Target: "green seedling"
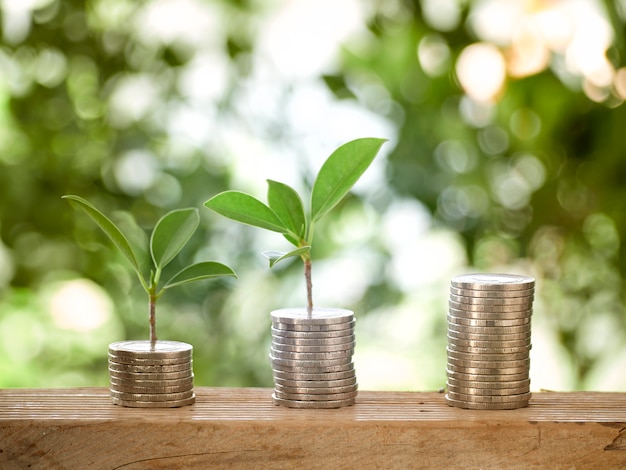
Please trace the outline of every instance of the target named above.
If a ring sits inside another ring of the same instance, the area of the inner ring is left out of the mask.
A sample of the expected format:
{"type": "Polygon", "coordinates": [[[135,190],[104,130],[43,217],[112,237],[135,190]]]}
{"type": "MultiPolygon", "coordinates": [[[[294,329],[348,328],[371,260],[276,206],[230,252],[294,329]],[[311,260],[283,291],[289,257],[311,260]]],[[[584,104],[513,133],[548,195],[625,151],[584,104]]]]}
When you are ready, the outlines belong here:
{"type": "Polygon", "coordinates": [[[328,158],[322,166],[315,180],[311,193],[310,204],[306,212],[301,198],[291,186],[268,179],[267,205],[252,196],[242,192],[230,190],[217,194],[204,203],[206,207],[226,217],[238,222],[280,233],[296,248],[290,252],[268,251],[262,254],[269,259],[270,267],[283,260],[293,257],[299,257],[303,260],[307,294],[307,308],[310,316],[313,310],[311,271],[311,250],[316,223],[336,206],[350,190],[373,161],[382,145],[387,140],[376,138],[360,138],[339,146],[328,158]]]}
{"type": "Polygon", "coordinates": [[[161,283],[161,277],[164,267],[171,262],[187,243],[199,224],[199,217],[198,210],[194,208],[177,209],[169,212],[159,219],[152,232],[149,245],[152,264],[149,277],[144,277],[136,252],[131,245],[128,239],[114,223],[87,200],[75,195],[65,195],[63,199],[68,199],[72,204],[81,209],[90,217],[111,240],[130,263],[137,275],[142,286],[149,297],[149,307],[150,341],[153,348],[157,340],[156,329],[156,303],[165,291],[173,287],[205,279],[227,276],[237,277],[234,271],[229,267],[223,264],[211,261],[201,262],[185,267],[165,282],[161,283]]]}

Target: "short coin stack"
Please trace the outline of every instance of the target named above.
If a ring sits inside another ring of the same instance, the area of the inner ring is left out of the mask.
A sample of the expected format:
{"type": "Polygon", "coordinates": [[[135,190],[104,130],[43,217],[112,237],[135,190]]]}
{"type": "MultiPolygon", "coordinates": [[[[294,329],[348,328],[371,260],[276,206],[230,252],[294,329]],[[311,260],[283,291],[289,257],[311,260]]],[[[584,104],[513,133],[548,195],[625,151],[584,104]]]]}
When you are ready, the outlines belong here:
{"type": "Polygon", "coordinates": [[[193,389],[192,346],[186,343],[171,341],[157,341],[152,348],[150,341],[123,341],[109,344],[109,360],[110,390],[113,403],[128,407],[156,408],[177,407],[193,404],[195,400],[193,389]]]}
{"type": "Polygon", "coordinates": [[[531,344],[531,319],[535,279],[526,276],[505,274],[468,274],[455,277],[451,280],[448,321],[447,374],[447,389],[446,400],[449,405],[469,409],[514,409],[527,406],[530,400],[529,355],[531,344]]]}
{"type": "Polygon", "coordinates": [[[273,372],[275,387],[272,397],[274,404],[295,408],[336,408],[353,405],[357,395],[357,382],[352,358],[355,343],[354,328],[355,321],[353,312],[341,309],[323,309],[315,308],[310,316],[306,309],[283,309],[271,312],[272,326],[272,342],[270,356],[273,372]]]}

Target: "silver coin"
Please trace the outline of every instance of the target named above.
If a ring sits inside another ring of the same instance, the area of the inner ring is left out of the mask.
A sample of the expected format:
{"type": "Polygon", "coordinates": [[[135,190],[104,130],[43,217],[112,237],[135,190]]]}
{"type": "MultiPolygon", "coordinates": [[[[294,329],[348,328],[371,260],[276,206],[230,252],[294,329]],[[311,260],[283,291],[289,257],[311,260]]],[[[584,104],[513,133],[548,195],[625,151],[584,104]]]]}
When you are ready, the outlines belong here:
{"type": "Polygon", "coordinates": [[[172,380],[189,378],[193,376],[192,370],[185,371],[156,373],[144,373],[124,372],[109,370],[110,378],[139,380],[172,380]]]}
{"type": "Polygon", "coordinates": [[[325,409],[340,408],[355,405],[355,398],[351,398],[340,400],[316,401],[290,400],[280,398],[272,394],[273,404],[292,408],[307,409],[325,409]]]}
{"type": "Polygon", "coordinates": [[[458,288],[451,286],[450,289],[450,294],[472,297],[499,298],[505,298],[530,297],[534,296],[534,288],[523,290],[481,290],[458,288]]]}
{"type": "Polygon", "coordinates": [[[272,322],[272,327],[276,330],[296,331],[303,332],[321,332],[336,331],[353,330],[355,323],[354,319],[350,322],[334,324],[289,324],[277,322],[272,322]]]}
{"type": "Polygon", "coordinates": [[[159,358],[166,359],[187,357],[191,358],[193,348],[190,344],[174,341],[166,341],[158,340],[153,346],[150,341],[140,340],[130,340],[111,343],[109,346],[109,353],[113,355],[125,357],[149,359],[155,359],[159,358]]]}
{"type": "Polygon", "coordinates": [[[185,392],[193,389],[193,385],[161,386],[148,387],[129,385],[125,385],[114,383],[110,385],[110,389],[119,392],[131,393],[148,394],[161,394],[170,393],[185,392]]]}
{"type": "Polygon", "coordinates": [[[319,395],[325,395],[343,393],[355,392],[359,389],[357,384],[342,386],[314,387],[287,387],[279,384],[275,384],[274,389],[277,392],[288,394],[296,394],[300,395],[304,394],[319,395]]]}
{"type": "Polygon", "coordinates": [[[529,387],[531,381],[529,378],[520,380],[510,381],[492,381],[488,382],[472,380],[460,380],[452,376],[447,378],[448,384],[452,386],[481,389],[505,389],[525,387],[529,387]]]}
{"type": "Polygon", "coordinates": [[[282,330],[272,327],[271,329],[272,337],[276,337],[286,339],[308,340],[321,339],[343,339],[354,335],[354,328],[352,327],[341,330],[327,331],[296,331],[282,330]]]}
{"type": "Polygon", "coordinates": [[[272,358],[272,368],[284,367],[288,367],[292,369],[296,369],[296,372],[322,372],[326,371],[331,372],[337,372],[351,363],[351,358],[345,359],[332,359],[312,361],[308,361],[288,359],[282,359],[272,358]],[[333,367],[337,368],[339,369],[333,369],[333,367]]]}
{"type": "Polygon", "coordinates": [[[195,395],[193,395],[189,398],[180,400],[164,401],[143,401],[127,400],[111,397],[112,403],[118,405],[126,407],[143,408],[172,408],[185,406],[194,404],[195,400],[195,395]]]}
{"type": "Polygon", "coordinates": [[[518,309],[531,309],[533,304],[533,299],[525,297],[511,298],[501,298],[493,299],[489,298],[471,297],[459,296],[452,294],[449,295],[449,300],[461,304],[488,306],[510,306],[518,309]]]}
{"type": "Polygon", "coordinates": [[[332,345],[309,346],[284,344],[277,342],[272,342],[272,349],[278,351],[302,353],[324,353],[340,351],[350,351],[354,352],[355,342],[332,345]]]}
{"type": "Polygon", "coordinates": [[[285,359],[299,361],[303,360],[308,361],[318,361],[337,360],[350,361],[354,351],[352,350],[345,350],[326,352],[312,353],[298,352],[284,351],[276,350],[273,346],[270,350],[270,355],[276,359],[285,359]]]}
{"type": "Polygon", "coordinates": [[[354,364],[351,362],[341,363],[334,365],[320,365],[320,361],[307,361],[315,365],[300,365],[303,361],[295,361],[295,363],[299,365],[294,365],[294,361],[282,361],[290,364],[286,364],[272,363],[272,369],[274,372],[279,371],[285,373],[293,373],[295,378],[295,374],[317,374],[349,371],[354,369],[354,364]]]}
{"type": "Polygon", "coordinates": [[[191,370],[192,366],[191,362],[181,364],[167,365],[140,365],[117,363],[109,361],[109,370],[113,370],[123,372],[136,372],[141,373],[146,372],[150,373],[155,372],[173,372],[191,370]]]}
{"type": "Polygon", "coordinates": [[[514,402],[518,401],[529,400],[531,395],[530,392],[514,395],[493,395],[489,396],[481,395],[474,395],[458,393],[450,391],[447,391],[447,395],[451,398],[457,400],[469,402],[495,403],[514,402]]]}
{"type": "Polygon", "coordinates": [[[462,343],[453,342],[449,338],[448,341],[447,348],[450,350],[463,353],[478,354],[509,354],[524,353],[530,351],[532,345],[517,347],[510,347],[506,346],[504,347],[476,347],[468,346],[462,343]]]}
{"type": "Polygon", "coordinates": [[[350,349],[343,348],[339,349],[335,347],[307,347],[303,346],[295,347],[286,345],[282,345],[278,343],[272,343],[271,351],[276,351],[277,354],[273,354],[274,356],[284,358],[309,359],[318,359],[333,358],[327,355],[334,355],[336,358],[346,356],[350,356],[354,354],[354,345],[345,346],[350,349]],[[322,356],[314,356],[308,357],[300,356],[302,354],[311,354],[326,355],[326,357],[322,356]],[[298,354],[299,356],[293,356],[293,354],[298,354]]]}
{"type": "Polygon", "coordinates": [[[491,368],[505,368],[526,367],[530,367],[530,360],[529,358],[518,360],[490,361],[471,360],[459,359],[448,356],[447,363],[457,366],[464,367],[491,368]]]}
{"type": "Polygon", "coordinates": [[[509,374],[505,375],[493,374],[484,374],[464,373],[457,371],[453,371],[448,368],[447,367],[446,372],[448,379],[453,378],[457,380],[488,382],[509,382],[529,379],[529,371],[527,370],[518,374],[509,374]]]}
{"type": "Polygon", "coordinates": [[[518,360],[525,359],[529,357],[529,351],[527,350],[519,353],[497,354],[480,354],[460,352],[446,348],[446,350],[448,357],[452,357],[457,359],[474,360],[492,361],[513,360],[518,360]]]}
{"type": "Polygon", "coordinates": [[[454,373],[460,373],[468,375],[490,375],[507,376],[511,375],[516,376],[520,374],[525,374],[528,378],[529,368],[525,366],[515,367],[485,368],[465,366],[460,366],[453,364],[447,363],[446,369],[454,373]]]}
{"type": "Polygon", "coordinates": [[[456,276],[452,278],[450,286],[463,289],[484,290],[526,290],[534,288],[535,280],[531,277],[522,275],[493,273],[470,273],[456,276]]]}
{"type": "Polygon", "coordinates": [[[523,312],[527,312],[531,310],[531,306],[522,304],[516,305],[486,305],[463,303],[455,302],[449,299],[448,305],[450,308],[458,310],[465,313],[466,315],[470,314],[471,316],[475,312],[488,313],[493,315],[491,316],[497,316],[500,314],[511,314],[523,312]]]}
{"type": "MultiPolygon", "coordinates": [[[[504,348],[522,348],[530,346],[531,342],[530,337],[524,339],[511,341],[505,340],[496,340],[492,341],[482,340],[473,340],[453,337],[449,332],[447,335],[448,341],[448,345],[453,344],[462,347],[491,349],[491,351],[485,351],[492,353],[504,351],[495,351],[504,348]]],[[[519,351],[510,351],[513,352],[521,352],[519,351]]]]}
{"type": "Polygon", "coordinates": [[[175,358],[164,358],[150,359],[131,357],[120,356],[113,354],[108,353],[108,360],[115,363],[119,364],[140,365],[169,365],[186,364],[192,361],[192,356],[183,357],[175,358]]]}
{"type": "Polygon", "coordinates": [[[314,394],[286,393],[279,391],[275,389],[273,395],[279,398],[290,400],[311,401],[325,401],[329,400],[333,401],[349,399],[357,397],[358,391],[347,392],[343,393],[323,394],[314,394]]]}
{"type": "Polygon", "coordinates": [[[449,307],[449,315],[459,318],[478,320],[497,320],[495,321],[509,320],[530,319],[532,315],[532,310],[507,312],[484,312],[465,310],[460,310],[455,308],[449,307]]]}
{"type": "Polygon", "coordinates": [[[530,398],[506,403],[487,403],[467,402],[460,400],[451,399],[448,395],[445,395],[445,400],[448,405],[460,408],[476,410],[508,410],[522,408],[528,406],[530,398]]]}
{"type": "Polygon", "coordinates": [[[482,336],[480,335],[499,336],[507,336],[512,339],[516,337],[520,339],[525,336],[530,336],[531,332],[532,332],[530,324],[517,326],[478,326],[458,325],[455,323],[448,323],[448,331],[454,333],[482,336]]]}
{"type": "Polygon", "coordinates": [[[448,391],[459,394],[479,396],[507,396],[524,394],[530,392],[529,386],[517,387],[518,388],[496,389],[474,388],[455,386],[456,385],[447,384],[448,391]]]}
{"type": "Polygon", "coordinates": [[[531,324],[531,314],[522,318],[510,319],[479,319],[463,317],[459,317],[452,312],[449,312],[447,316],[448,323],[450,324],[481,327],[507,327],[529,325],[531,324]]]}
{"type": "MultiPolygon", "coordinates": [[[[463,351],[461,347],[456,345],[449,342],[448,343],[448,349],[455,352],[464,352],[466,353],[469,351],[463,351]]],[[[504,354],[510,354],[508,353],[515,354],[520,353],[523,351],[510,351],[512,352],[507,352],[504,354]]],[[[493,354],[502,353],[501,349],[500,351],[496,349],[496,353],[492,352],[488,353],[489,354],[493,354]]],[[[521,359],[511,359],[513,360],[517,360],[518,361],[526,359],[530,356],[529,355],[521,359]]],[[[448,353],[448,357],[454,359],[455,359],[453,355],[453,354],[448,353]]],[[[464,359],[467,360],[471,360],[474,358],[469,358],[471,359],[464,359]]],[[[491,348],[492,351],[496,348],[491,348]]],[[[456,358],[457,360],[460,358],[456,358]]]]}
{"type": "Polygon", "coordinates": [[[352,375],[351,377],[335,380],[291,380],[274,377],[274,384],[284,387],[297,388],[316,388],[337,387],[348,386],[356,384],[356,376],[352,375]]]}
{"type": "Polygon", "coordinates": [[[270,315],[273,323],[293,324],[302,325],[326,325],[352,322],[354,318],[354,313],[350,310],[331,308],[333,309],[323,308],[314,308],[310,314],[307,309],[299,308],[287,308],[278,310],[272,311],[270,315]]]}
{"type": "Polygon", "coordinates": [[[193,386],[193,373],[189,378],[185,378],[162,380],[154,380],[134,379],[120,378],[113,376],[110,377],[110,383],[116,387],[121,386],[131,386],[151,388],[162,387],[173,387],[180,386],[192,388],[193,386]]]}
{"type": "Polygon", "coordinates": [[[167,401],[174,401],[183,400],[191,398],[194,394],[192,390],[183,392],[152,394],[130,393],[110,389],[111,397],[126,401],[160,402],[167,401]]]}
{"type": "Polygon", "coordinates": [[[334,372],[309,373],[295,372],[286,372],[281,370],[273,369],[273,376],[275,381],[282,380],[297,382],[315,381],[324,382],[329,382],[335,380],[356,380],[356,372],[353,367],[346,370],[334,372]]]}
{"type": "Polygon", "coordinates": [[[322,346],[341,345],[354,343],[355,339],[355,335],[354,334],[338,337],[314,338],[312,339],[304,338],[285,337],[273,334],[272,337],[272,342],[275,344],[280,344],[294,346],[322,346]]]}
{"type": "Polygon", "coordinates": [[[448,329],[448,337],[463,341],[469,340],[474,341],[506,342],[517,342],[526,340],[530,341],[531,333],[529,332],[517,334],[503,334],[499,335],[487,333],[460,332],[452,329],[448,329]]]}
{"type": "Polygon", "coordinates": [[[483,334],[493,334],[497,335],[510,334],[518,334],[529,333],[532,325],[528,324],[517,326],[497,327],[460,325],[448,322],[448,330],[451,330],[462,333],[483,334]]]}

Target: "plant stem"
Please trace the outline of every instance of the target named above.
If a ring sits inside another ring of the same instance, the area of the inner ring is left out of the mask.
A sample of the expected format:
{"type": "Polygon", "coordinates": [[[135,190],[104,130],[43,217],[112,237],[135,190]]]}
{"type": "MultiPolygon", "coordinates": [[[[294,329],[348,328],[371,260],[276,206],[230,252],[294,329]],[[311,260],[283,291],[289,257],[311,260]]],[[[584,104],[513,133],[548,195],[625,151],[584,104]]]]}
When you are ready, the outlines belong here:
{"type": "Polygon", "coordinates": [[[156,302],[157,298],[155,294],[150,293],[149,298],[149,315],[150,333],[150,337],[151,349],[155,349],[155,344],[157,340],[156,329],[156,317],[155,313],[156,309],[156,302]]]}
{"type": "Polygon", "coordinates": [[[303,259],[304,263],[305,277],[306,281],[307,295],[307,312],[309,317],[312,317],[313,306],[312,293],[311,265],[311,261],[309,257],[303,259]]]}

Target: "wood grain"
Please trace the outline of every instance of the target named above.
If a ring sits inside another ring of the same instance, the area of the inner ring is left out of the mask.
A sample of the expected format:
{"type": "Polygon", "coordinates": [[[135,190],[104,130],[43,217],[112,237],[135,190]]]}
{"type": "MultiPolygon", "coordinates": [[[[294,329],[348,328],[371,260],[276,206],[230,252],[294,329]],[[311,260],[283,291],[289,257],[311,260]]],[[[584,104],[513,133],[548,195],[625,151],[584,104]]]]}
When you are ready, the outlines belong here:
{"type": "Polygon", "coordinates": [[[176,409],[132,409],[111,405],[107,388],[45,389],[0,389],[0,469],[126,469],[249,468],[262,469],[289,468],[350,469],[373,468],[524,468],[574,469],[626,468],[626,393],[535,393],[528,408],[506,411],[473,411],[448,407],[440,393],[360,391],[356,406],[335,410],[297,410],[274,406],[270,400],[271,389],[199,388],[195,405],[176,409]]]}

